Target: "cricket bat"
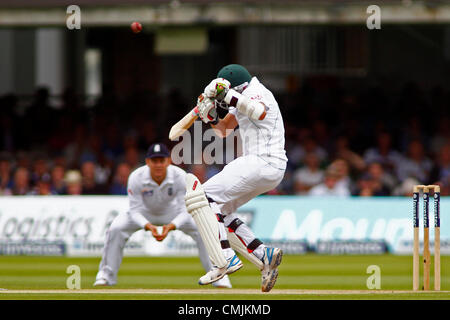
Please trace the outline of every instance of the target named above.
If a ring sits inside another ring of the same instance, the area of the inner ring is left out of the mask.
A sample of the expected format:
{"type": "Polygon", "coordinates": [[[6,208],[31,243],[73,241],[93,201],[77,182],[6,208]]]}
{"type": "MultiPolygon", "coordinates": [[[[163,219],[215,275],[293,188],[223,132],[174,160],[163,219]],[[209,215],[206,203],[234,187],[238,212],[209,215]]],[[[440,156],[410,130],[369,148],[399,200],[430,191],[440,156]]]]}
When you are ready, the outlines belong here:
{"type": "Polygon", "coordinates": [[[185,131],[189,129],[198,117],[198,116],[194,114],[193,110],[192,109],[191,111],[175,124],[172,127],[169,133],[169,138],[172,142],[173,141],[183,134],[185,131]]]}

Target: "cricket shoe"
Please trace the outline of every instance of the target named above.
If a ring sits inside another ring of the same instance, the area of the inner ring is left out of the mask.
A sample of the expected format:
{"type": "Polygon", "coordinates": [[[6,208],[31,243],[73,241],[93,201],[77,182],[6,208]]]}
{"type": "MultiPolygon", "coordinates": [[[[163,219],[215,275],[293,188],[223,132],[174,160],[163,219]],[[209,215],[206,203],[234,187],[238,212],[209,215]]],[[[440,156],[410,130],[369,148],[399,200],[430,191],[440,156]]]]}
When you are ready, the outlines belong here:
{"type": "Polygon", "coordinates": [[[212,282],[212,287],[213,286],[217,288],[232,288],[232,286],[228,276],[226,274],[223,278],[213,283],[212,282]]]}
{"type": "Polygon", "coordinates": [[[106,279],[102,278],[98,279],[97,279],[93,285],[94,286],[110,286],[110,285],[106,279]]]}
{"type": "Polygon", "coordinates": [[[281,262],[283,253],[281,249],[277,248],[266,247],[264,250],[264,255],[262,259],[264,266],[263,270],[261,271],[262,277],[262,288],[261,286],[263,292],[269,292],[274,286],[277,280],[278,272],[277,268],[281,262]]]}
{"type": "Polygon", "coordinates": [[[239,270],[243,265],[242,261],[239,258],[236,254],[232,257],[227,259],[228,263],[227,269],[227,273],[225,274],[231,274],[239,270]]]}
{"type": "Polygon", "coordinates": [[[201,285],[205,285],[210,284],[219,280],[222,279],[225,275],[233,273],[240,269],[243,265],[243,264],[239,258],[235,254],[234,256],[227,259],[228,264],[225,267],[219,268],[217,266],[213,266],[212,269],[203,276],[200,278],[198,283],[201,285]]]}

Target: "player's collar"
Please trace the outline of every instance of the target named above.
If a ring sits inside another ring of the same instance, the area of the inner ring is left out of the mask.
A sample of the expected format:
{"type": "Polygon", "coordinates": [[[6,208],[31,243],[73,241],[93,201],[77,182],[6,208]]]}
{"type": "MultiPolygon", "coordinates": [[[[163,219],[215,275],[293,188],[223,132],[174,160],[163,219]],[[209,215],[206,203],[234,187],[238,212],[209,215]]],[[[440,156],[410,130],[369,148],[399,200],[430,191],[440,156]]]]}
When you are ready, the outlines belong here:
{"type": "Polygon", "coordinates": [[[233,88],[235,90],[240,93],[241,93],[246,90],[251,83],[259,83],[259,80],[258,80],[255,75],[250,81],[251,82],[245,82],[242,84],[233,88]]]}
{"type": "Polygon", "coordinates": [[[173,184],[174,182],[174,171],[172,169],[172,165],[170,165],[167,167],[167,171],[166,176],[161,185],[162,186],[166,184],[173,184]]]}

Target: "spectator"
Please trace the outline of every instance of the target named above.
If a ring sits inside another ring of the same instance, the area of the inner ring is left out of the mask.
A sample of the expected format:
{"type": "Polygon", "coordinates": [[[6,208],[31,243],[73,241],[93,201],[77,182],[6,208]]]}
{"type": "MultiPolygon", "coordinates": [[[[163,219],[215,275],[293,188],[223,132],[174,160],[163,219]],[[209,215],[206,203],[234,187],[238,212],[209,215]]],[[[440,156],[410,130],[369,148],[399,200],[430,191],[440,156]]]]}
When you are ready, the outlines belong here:
{"type": "Polygon", "coordinates": [[[27,152],[23,151],[18,151],[17,154],[16,158],[16,162],[15,167],[17,168],[21,167],[27,170],[30,170],[31,168],[31,158],[29,154],[27,152]]]}
{"type": "Polygon", "coordinates": [[[299,169],[295,171],[294,176],[294,185],[296,194],[307,194],[311,188],[323,182],[324,178],[324,171],[320,169],[320,165],[318,156],[313,152],[311,152],[305,155],[305,167],[299,169]]]}
{"type": "Polygon", "coordinates": [[[84,143],[80,152],[79,161],[82,163],[88,161],[98,162],[102,152],[101,149],[102,141],[101,143],[101,138],[99,135],[95,134],[90,134],[87,139],[84,143]]]}
{"type": "Polygon", "coordinates": [[[30,195],[54,195],[57,194],[53,192],[51,186],[51,178],[49,174],[44,174],[37,182],[35,188],[31,191],[30,195]]]}
{"type": "Polygon", "coordinates": [[[401,196],[412,197],[413,195],[413,190],[414,186],[420,184],[420,183],[417,179],[413,178],[408,178],[403,181],[402,181],[400,185],[394,189],[393,194],[395,196],[401,196]]]}
{"type": "Polygon", "coordinates": [[[115,125],[111,125],[109,126],[108,126],[105,133],[105,137],[103,147],[103,153],[109,158],[115,159],[122,155],[124,151],[123,149],[121,137],[119,130],[119,126],[115,125]]]}
{"type": "Polygon", "coordinates": [[[354,193],[354,195],[359,196],[363,196],[367,197],[374,196],[373,183],[373,178],[368,173],[364,173],[357,182],[357,189],[354,193]]]}
{"type": "Polygon", "coordinates": [[[324,182],[314,187],[309,191],[309,195],[316,196],[349,196],[350,192],[348,188],[346,188],[344,184],[339,184],[338,182],[341,177],[341,175],[334,166],[329,166],[325,173],[325,178],[324,182]]]}
{"type": "Polygon", "coordinates": [[[95,163],[95,180],[97,184],[102,185],[107,184],[110,178],[111,172],[114,165],[114,158],[109,158],[102,150],[102,137],[98,134],[91,134],[89,138],[89,143],[85,144],[84,148],[79,158],[81,163],[87,162],[91,162],[95,163]]]}
{"type": "Polygon", "coordinates": [[[67,195],[81,195],[82,193],[82,186],[83,188],[82,181],[82,177],[79,171],[77,170],[71,170],[67,171],[64,177],[65,185],[66,185],[67,195]]]}
{"type": "Polygon", "coordinates": [[[431,150],[434,155],[437,155],[444,146],[449,143],[450,139],[450,116],[445,116],[447,117],[441,117],[438,121],[437,130],[436,134],[432,138],[430,143],[431,147],[431,150]]]}
{"type": "MultiPolygon", "coordinates": [[[[338,87],[319,90],[305,81],[297,92],[286,93],[283,105],[291,109],[288,116],[284,117],[286,133],[286,149],[289,160],[285,177],[277,188],[267,194],[303,194],[313,187],[307,185],[313,173],[307,174],[309,153],[315,153],[321,166],[331,162],[339,173],[339,183],[353,194],[375,195],[380,194],[398,194],[398,187],[411,176],[421,184],[440,184],[442,196],[448,195],[450,186],[449,175],[450,131],[448,111],[448,90],[424,92],[417,94],[418,86],[412,86],[400,96],[400,101],[393,95],[385,95],[381,87],[370,93],[371,108],[362,108],[367,102],[368,96],[361,92],[342,90],[338,87]],[[437,122],[429,126],[420,113],[424,106],[432,106],[437,122]],[[381,105],[389,107],[389,113],[379,113],[377,108],[381,105]],[[298,109],[299,98],[303,107],[298,109]],[[404,118],[406,107],[409,117],[404,118]]],[[[26,98],[12,95],[0,97],[0,154],[6,151],[10,153],[7,161],[0,156],[0,194],[6,195],[14,193],[23,194],[36,193],[43,177],[51,174],[51,193],[66,194],[64,178],[66,167],[82,171],[82,164],[89,162],[94,164],[94,184],[91,178],[86,178],[86,194],[108,194],[116,180],[117,170],[113,170],[120,163],[127,162],[131,170],[139,166],[140,148],[144,149],[159,136],[166,135],[161,128],[167,128],[183,115],[181,106],[186,105],[181,96],[176,97],[176,109],[159,114],[151,113],[151,117],[144,116],[148,110],[147,105],[157,105],[157,101],[170,101],[156,96],[150,98],[126,97],[105,93],[97,107],[88,108],[70,90],[65,92],[62,105],[55,109],[50,103],[49,91],[44,88],[37,88],[31,107],[26,98]],[[134,113],[128,113],[127,105],[134,105],[134,113]],[[16,172],[19,183],[24,188],[16,186],[16,172]],[[31,157],[39,151],[37,158],[31,157]]],[[[191,168],[207,180],[221,165],[206,165],[206,171],[201,166],[191,168]]],[[[234,150],[238,154],[243,150],[234,150]]]]}
{"type": "Polygon", "coordinates": [[[138,149],[134,147],[130,147],[125,150],[124,158],[124,162],[127,163],[131,170],[132,171],[141,166],[140,157],[140,155],[138,149]]]}
{"type": "Polygon", "coordinates": [[[397,169],[397,164],[401,161],[402,157],[400,153],[392,149],[392,139],[390,134],[386,132],[382,132],[377,135],[377,143],[376,147],[370,148],[365,152],[364,157],[365,162],[368,163],[376,162],[380,163],[385,171],[391,173],[395,173],[396,167],[397,169]]]}
{"type": "Polygon", "coordinates": [[[0,195],[7,195],[11,194],[11,190],[13,186],[13,181],[12,177],[11,160],[12,160],[9,154],[4,153],[0,155],[0,195]]]}
{"type": "Polygon", "coordinates": [[[302,147],[303,147],[303,154],[302,159],[304,159],[304,157],[307,153],[314,152],[317,156],[318,157],[320,162],[322,162],[326,160],[328,156],[328,155],[324,148],[323,148],[317,144],[316,140],[315,140],[311,138],[307,138],[304,143],[302,147]]]}
{"type": "Polygon", "coordinates": [[[423,184],[427,183],[432,166],[432,161],[425,156],[424,147],[422,143],[418,140],[415,140],[409,143],[408,150],[408,157],[402,159],[397,168],[397,177],[401,182],[410,177],[416,178],[418,180],[423,184]]]}
{"type": "Polygon", "coordinates": [[[337,183],[343,187],[345,189],[351,190],[352,186],[352,181],[349,174],[349,167],[348,162],[342,159],[336,159],[331,163],[329,167],[332,167],[335,171],[337,175],[338,181],[337,183]]]}
{"type": "Polygon", "coordinates": [[[443,146],[440,150],[437,158],[433,168],[430,175],[430,181],[429,179],[430,184],[435,184],[441,186],[441,195],[446,196],[450,195],[450,143],[443,146]]]}
{"type": "Polygon", "coordinates": [[[8,113],[1,114],[1,108],[0,110],[0,150],[8,150],[10,151],[14,149],[15,145],[15,139],[16,141],[15,134],[16,128],[14,128],[14,121],[12,115],[8,113]]]}
{"type": "Polygon", "coordinates": [[[30,188],[30,177],[29,173],[27,169],[22,167],[19,167],[16,171],[14,175],[14,184],[12,190],[12,194],[15,195],[26,195],[31,191],[30,188]]]}
{"type": "Polygon", "coordinates": [[[263,195],[282,195],[283,193],[283,192],[277,185],[277,187],[271,190],[266,193],[262,194],[263,195]]]}
{"type": "Polygon", "coordinates": [[[109,193],[113,195],[127,195],[127,186],[128,178],[131,172],[130,166],[126,163],[122,163],[117,166],[116,171],[114,178],[113,183],[109,191],[111,191],[109,193]]]}
{"type": "Polygon", "coordinates": [[[354,152],[350,150],[348,138],[345,136],[341,136],[336,139],[335,146],[334,159],[341,159],[345,160],[349,164],[351,168],[358,172],[362,172],[366,168],[366,164],[364,160],[361,156],[354,152]]]}
{"type": "Polygon", "coordinates": [[[85,142],[87,138],[86,127],[79,123],[73,130],[71,141],[63,150],[65,158],[67,159],[67,163],[68,167],[74,167],[78,165],[79,161],[83,148],[85,142]]]}
{"type": "Polygon", "coordinates": [[[51,190],[53,194],[57,194],[61,195],[66,194],[66,188],[64,180],[65,171],[64,167],[59,165],[55,165],[52,170],[51,173],[51,190]]]}
{"type": "Polygon", "coordinates": [[[65,155],[58,153],[60,154],[55,155],[52,159],[53,168],[55,166],[60,166],[65,170],[66,167],[67,169],[67,159],[63,156],[65,155]]]}
{"type": "Polygon", "coordinates": [[[315,120],[311,126],[312,136],[317,143],[322,147],[327,148],[330,141],[329,133],[328,131],[329,129],[323,120],[315,120]]]}
{"type": "Polygon", "coordinates": [[[399,147],[400,150],[405,150],[409,146],[411,142],[417,140],[425,144],[427,140],[424,134],[424,131],[422,127],[422,123],[421,119],[418,115],[414,115],[410,117],[404,125],[402,132],[402,138],[398,140],[402,141],[399,147]]]}
{"type": "Polygon", "coordinates": [[[377,195],[386,195],[384,196],[390,195],[397,184],[396,180],[393,176],[388,173],[385,172],[381,164],[376,162],[369,164],[367,172],[369,173],[372,178],[377,184],[379,186],[378,190],[382,193],[377,195]]]}
{"type": "Polygon", "coordinates": [[[311,133],[309,129],[302,128],[298,130],[298,131],[294,141],[290,142],[288,146],[287,151],[289,161],[294,167],[298,167],[304,160],[305,155],[310,152],[315,152],[321,162],[327,160],[327,153],[322,147],[318,146],[316,141],[310,137],[311,133]]]}
{"type": "Polygon", "coordinates": [[[437,159],[431,173],[429,183],[433,184],[437,181],[439,181],[446,184],[450,184],[450,143],[446,144],[439,151],[437,159]]]}
{"type": "Polygon", "coordinates": [[[82,185],[83,185],[82,190],[82,194],[89,195],[93,195],[106,194],[106,191],[103,185],[98,184],[96,180],[96,174],[95,176],[96,167],[95,163],[91,161],[87,161],[82,164],[81,168],[82,180],[83,180],[82,185]]]}
{"type": "Polygon", "coordinates": [[[39,154],[35,159],[32,166],[33,170],[31,174],[31,182],[34,187],[42,177],[49,174],[49,170],[48,166],[47,159],[43,154],[39,154]]]}
{"type": "Polygon", "coordinates": [[[363,196],[389,196],[390,192],[388,188],[384,185],[381,180],[376,178],[370,173],[366,173],[358,180],[357,185],[358,188],[354,195],[363,196]]]}
{"type": "Polygon", "coordinates": [[[66,190],[68,195],[74,196],[77,195],[81,195],[81,194],[83,190],[83,179],[81,176],[80,171],[76,170],[68,170],[64,176],[64,182],[66,186],[66,190]]]}
{"type": "Polygon", "coordinates": [[[106,185],[109,183],[111,175],[112,169],[114,166],[113,161],[110,160],[106,158],[102,158],[102,160],[96,164],[95,169],[95,178],[96,182],[100,185],[106,185]]]}

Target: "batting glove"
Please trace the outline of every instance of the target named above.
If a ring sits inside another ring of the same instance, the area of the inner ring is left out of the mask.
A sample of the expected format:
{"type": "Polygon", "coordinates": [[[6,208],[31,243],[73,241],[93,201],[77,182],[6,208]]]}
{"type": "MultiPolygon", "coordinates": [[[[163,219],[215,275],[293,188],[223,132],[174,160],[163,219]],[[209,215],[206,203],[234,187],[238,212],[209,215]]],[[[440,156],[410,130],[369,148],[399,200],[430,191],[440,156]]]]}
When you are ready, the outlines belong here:
{"type": "Polygon", "coordinates": [[[217,110],[216,109],[215,104],[213,100],[205,96],[205,94],[201,94],[198,99],[197,102],[197,107],[198,115],[200,118],[204,123],[208,123],[217,124],[218,120],[217,110]]]}
{"type": "Polygon", "coordinates": [[[224,99],[227,93],[230,88],[230,82],[227,80],[223,78],[219,78],[212,80],[210,84],[209,85],[205,87],[204,93],[208,98],[213,99],[219,100],[219,101],[224,99]]]}

